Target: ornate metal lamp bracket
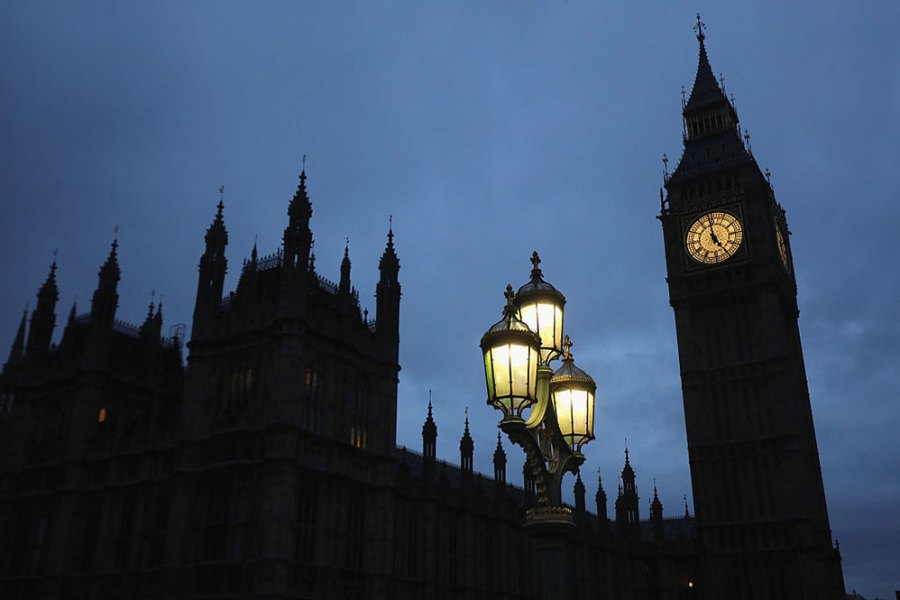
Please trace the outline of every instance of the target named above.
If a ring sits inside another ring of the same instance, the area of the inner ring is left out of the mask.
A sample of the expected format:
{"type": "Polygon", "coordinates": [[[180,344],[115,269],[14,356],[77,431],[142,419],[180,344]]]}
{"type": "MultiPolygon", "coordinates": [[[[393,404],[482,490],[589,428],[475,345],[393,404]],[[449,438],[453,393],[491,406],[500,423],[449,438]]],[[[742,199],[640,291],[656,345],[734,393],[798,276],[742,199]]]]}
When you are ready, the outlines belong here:
{"type": "Polygon", "coordinates": [[[534,406],[527,422],[511,421],[501,423],[501,428],[507,433],[511,442],[522,447],[526,454],[526,462],[535,480],[537,505],[543,508],[562,506],[561,487],[562,479],[567,470],[575,474],[584,460],[584,456],[573,451],[560,432],[554,407],[549,394],[549,380],[553,371],[548,367],[540,367],[538,374],[538,401],[534,406]]]}

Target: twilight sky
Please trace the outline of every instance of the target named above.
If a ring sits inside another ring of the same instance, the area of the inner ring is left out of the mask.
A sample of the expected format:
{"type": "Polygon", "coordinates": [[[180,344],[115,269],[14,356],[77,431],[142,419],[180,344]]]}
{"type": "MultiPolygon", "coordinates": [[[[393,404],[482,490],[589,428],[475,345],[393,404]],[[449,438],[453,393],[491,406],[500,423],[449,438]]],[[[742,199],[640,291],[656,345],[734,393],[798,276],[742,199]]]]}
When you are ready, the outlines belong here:
{"type": "MultiPolygon", "coordinates": [[[[478,342],[485,329],[500,318],[503,286],[527,281],[532,249],[541,252],[545,277],[567,295],[566,325],[577,363],[598,380],[597,440],[587,446],[583,475],[591,499],[600,468],[608,496],[614,497],[627,435],[645,516],[655,477],[667,515],[681,514],[690,486],[673,317],[668,301],[658,214],[663,152],[673,170],[681,151],[680,89],[691,89],[698,59],[693,14],[702,12],[712,67],[723,75],[761,167],[769,166],[776,195],[787,211],[799,287],[800,321],[831,524],[841,544],[847,589],[886,598],[900,587],[900,443],[900,382],[900,253],[896,244],[900,203],[900,4],[888,0],[742,3],[733,7],[710,1],[650,3],[560,2],[398,2],[282,3],[192,2],[4,2],[0,13],[0,361],[59,248],[60,323],[74,300],[86,311],[116,225],[120,226],[120,319],[141,322],[153,289],[164,296],[165,331],[174,323],[191,323],[198,257],[224,183],[230,290],[256,236],[263,255],[277,249],[305,152],[319,273],[336,280],[346,236],[362,304],[374,312],[374,288],[389,218],[392,214],[403,287],[398,443],[418,449],[429,388],[433,390],[440,456],[456,463],[465,407],[469,406],[479,470],[489,473],[498,416],[486,403],[478,342]]],[[[506,443],[513,481],[521,480],[522,452],[506,443]]]]}

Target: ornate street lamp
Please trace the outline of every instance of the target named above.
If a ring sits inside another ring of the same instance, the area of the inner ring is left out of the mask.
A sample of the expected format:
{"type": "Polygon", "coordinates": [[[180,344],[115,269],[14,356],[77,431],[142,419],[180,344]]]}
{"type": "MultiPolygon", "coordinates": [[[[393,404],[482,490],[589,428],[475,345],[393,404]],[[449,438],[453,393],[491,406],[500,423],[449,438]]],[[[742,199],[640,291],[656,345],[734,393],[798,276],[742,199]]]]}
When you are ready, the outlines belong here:
{"type": "Polygon", "coordinates": [[[545,600],[569,600],[571,587],[567,577],[565,540],[573,525],[571,509],[562,504],[561,483],[566,471],[576,472],[585,459],[580,449],[593,438],[594,414],[596,384],[590,376],[574,364],[569,336],[563,337],[564,295],[543,279],[538,252],[533,252],[531,279],[514,294],[511,286],[507,286],[503,319],[488,330],[481,340],[488,394],[487,403],[500,410],[504,416],[499,425],[513,443],[521,446],[526,454],[526,466],[534,476],[537,506],[526,511],[526,528],[533,533],[540,570],[540,597],[545,600]],[[554,372],[549,364],[561,355],[563,365],[554,372]],[[531,411],[526,421],[521,413],[530,406],[531,411]]]}
{"type": "Polygon", "coordinates": [[[488,330],[481,339],[488,393],[487,402],[504,413],[500,425],[513,443],[522,446],[526,453],[527,465],[535,477],[537,506],[527,512],[527,525],[553,522],[572,525],[571,509],[563,506],[561,495],[562,476],[568,471],[575,473],[585,460],[580,448],[593,438],[595,383],[589,375],[577,367],[569,350],[571,343],[562,333],[564,296],[543,278],[538,253],[533,252],[531,279],[514,294],[508,285],[503,319],[488,330]],[[549,364],[563,353],[563,365],[554,373],[549,364]],[[532,408],[527,420],[522,419],[522,410],[532,408]],[[535,365],[534,354],[540,350],[540,363],[535,365]]]}

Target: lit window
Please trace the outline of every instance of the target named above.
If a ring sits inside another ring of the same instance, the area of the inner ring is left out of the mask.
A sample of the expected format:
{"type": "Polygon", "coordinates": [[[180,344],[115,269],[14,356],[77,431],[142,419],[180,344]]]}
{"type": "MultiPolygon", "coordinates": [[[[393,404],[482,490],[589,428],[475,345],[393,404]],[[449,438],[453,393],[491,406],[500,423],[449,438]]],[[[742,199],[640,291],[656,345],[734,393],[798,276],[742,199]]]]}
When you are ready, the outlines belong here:
{"type": "Polygon", "coordinates": [[[98,423],[104,423],[107,419],[107,412],[105,408],[101,407],[99,410],[98,417],[98,423]]]}

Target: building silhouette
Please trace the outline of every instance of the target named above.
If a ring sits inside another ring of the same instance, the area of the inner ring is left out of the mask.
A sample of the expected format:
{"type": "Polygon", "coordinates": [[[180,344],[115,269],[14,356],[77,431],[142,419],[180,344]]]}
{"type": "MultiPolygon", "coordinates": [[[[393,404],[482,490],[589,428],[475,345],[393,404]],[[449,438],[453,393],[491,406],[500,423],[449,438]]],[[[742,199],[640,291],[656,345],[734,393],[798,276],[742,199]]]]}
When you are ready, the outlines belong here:
{"type": "MultiPolygon", "coordinates": [[[[461,433],[458,467],[436,456],[437,423],[429,397],[421,453],[396,446],[401,265],[390,228],[380,261],[375,320],[361,311],[346,247],[336,284],[318,274],[312,247],[312,208],[304,168],[289,207],[280,250],[261,258],[255,245],[242,265],[236,289],[225,294],[227,234],[224,203],[219,201],[200,259],[191,339],[162,336],[163,306],[152,303],[141,326],[117,321],[119,271],[116,239],[101,267],[89,313],[72,306],[58,343],[52,344],[58,297],[54,262],[31,316],[23,315],[0,382],[0,598],[192,598],[536,598],[536,567],[532,541],[522,528],[525,510],[534,502],[535,481],[525,472],[519,486],[507,481],[504,443],[498,438],[491,478],[474,471],[470,424],[443,425],[461,433]]],[[[700,65],[692,99],[685,105],[685,157],[668,182],[662,218],[682,367],[697,516],[666,517],[655,486],[647,520],[641,521],[636,474],[627,448],[612,519],[601,481],[590,512],[580,472],[574,483],[576,529],[569,540],[569,573],[575,598],[827,598],[842,590],[839,556],[831,546],[796,324],[796,293],[790,261],[779,263],[778,245],[787,232],[784,214],[738,134],[736,113],[711,75],[700,29],[700,65]],[[696,213],[720,207],[719,185],[729,181],[737,197],[720,206],[745,223],[746,240],[720,264],[688,264],[682,230],[696,213]],[[737,331],[711,330],[717,319],[732,319],[736,328],[754,327],[759,339],[739,343],[737,331]],[[727,386],[731,404],[714,406],[713,384],[727,386]]]]}
{"type": "Polygon", "coordinates": [[[693,493],[703,554],[699,585],[716,598],[844,598],[839,550],[832,544],[798,326],[797,290],[785,210],[777,200],[767,177],[755,162],[747,136],[742,137],[736,111],[713,74],[706,51],[704,29],[698,15],[699,64],[693,90],[683,106],[684,151],[676,170],[665,178],[666,195],[660,194],[670,301],[675,315],[693,493]]]}

